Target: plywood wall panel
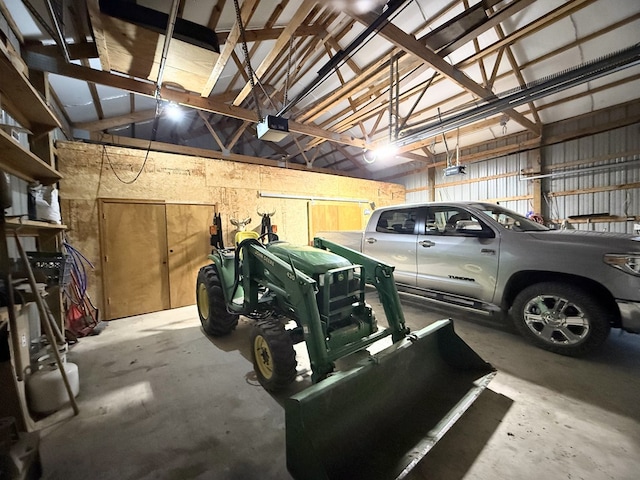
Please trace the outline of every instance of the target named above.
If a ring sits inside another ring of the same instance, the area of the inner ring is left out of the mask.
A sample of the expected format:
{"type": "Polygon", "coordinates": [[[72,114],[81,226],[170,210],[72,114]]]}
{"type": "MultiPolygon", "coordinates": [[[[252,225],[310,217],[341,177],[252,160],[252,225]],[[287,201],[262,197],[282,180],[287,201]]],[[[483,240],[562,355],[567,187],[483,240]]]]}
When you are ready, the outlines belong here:
{"type": "MultiPolygon", "coordinates": [[[[97,199],[153,200],[171,203],[217,204],[221,215],[225,245],[231,246],[235,231],[229,220],[232,215],[249,215],[252,219],[249,229],[260,231],[260,218],[256,211],[276,211],[271,223],[277,225],[279,237],[297,244],[306,244],[308,240],[308,199],[259,197],[261,192],[318,198],[341,198],[362,199],[380,206],[405,202],[405,188],[401,185],[309,172],[167,153],[150,152],[145,164],[146,151],[133,149],[76,142],[58,142],[57,149],[59,168],[64,177],[60,184],[61,204],[63,220],[69,227],[68,236],[73,246],[81,250],[99,269],[101,252],[99,244],[97,199]],[[144,170],[134,184],[125,184],[115,176],[114,171],[125,181],[131,181],[139,171],[144,162],[144,170]]],[[[98,269],[91,280],[89,293],[96,303],[102,305],[102,273],[98,269]]],[[[208,230],[208,223],[201,228],[208,230]]]]}

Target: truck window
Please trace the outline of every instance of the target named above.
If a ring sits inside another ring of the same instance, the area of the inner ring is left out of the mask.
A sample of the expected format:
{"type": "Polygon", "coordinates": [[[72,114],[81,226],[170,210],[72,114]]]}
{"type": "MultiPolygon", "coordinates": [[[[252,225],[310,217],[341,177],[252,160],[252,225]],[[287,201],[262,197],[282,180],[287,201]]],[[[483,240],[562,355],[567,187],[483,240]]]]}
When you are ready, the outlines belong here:
{"type": "MultiPolygon", "coordinates": [[[[459,235],[463,236],[466,234],[460,229],[463,227],[474,229],[475,226],[473,222],[478,222],[478,219],[465,210],[456,207],[448,206],[433,206],[428,209],[425,225],[425,235],[459,235]]],[[[481,231],[482,225],[478,223],[477,229],[481,231]]]]}
{"type": "Polygon", "coordinates": [[[418,217],[418,210],[413,208],[408,208],[404,209],[383,211],[376,225],[376,232],[395,234],[415,234],[415,228],[416,220],[418,217]]]}

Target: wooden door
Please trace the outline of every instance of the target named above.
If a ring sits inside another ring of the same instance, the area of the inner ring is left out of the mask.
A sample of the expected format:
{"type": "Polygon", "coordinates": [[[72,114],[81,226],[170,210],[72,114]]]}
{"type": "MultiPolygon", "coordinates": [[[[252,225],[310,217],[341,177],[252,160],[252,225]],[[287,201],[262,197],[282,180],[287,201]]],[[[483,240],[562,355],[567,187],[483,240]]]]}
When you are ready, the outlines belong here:
{"type": "Polygon", "coordinates": [[[362,230],[364,227],[364,214],[363,205],[355,203],[333,202],[309,202],[309,239],[311,242],[318,231],[333,231],[338,230],[342,231],[349,230],[362,230]]]}
{"type": "Polygon", "coordinates": [[[101,201],[101,233],[103,276],[106,317],[112,319],[162,310],[170,307],[166,225],[164,204],[154,203],[101,201]]]}
{"type": "Polygon", "coordinates": [[[170,293],[170,308],[196,304],[195,292],[197,273],[201,267],[212,262],[207,257],[211,250],[209,231],[214,212],[214,205],[166,204],[166,211],[168,258],[170,293]]]}

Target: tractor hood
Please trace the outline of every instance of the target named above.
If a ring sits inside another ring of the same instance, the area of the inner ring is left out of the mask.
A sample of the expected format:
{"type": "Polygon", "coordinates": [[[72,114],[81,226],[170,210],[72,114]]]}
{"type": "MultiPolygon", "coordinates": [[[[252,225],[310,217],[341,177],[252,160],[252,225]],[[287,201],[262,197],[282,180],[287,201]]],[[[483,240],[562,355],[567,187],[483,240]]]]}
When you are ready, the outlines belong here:
{"type": "Polygon", "coordinates": [[[325,250],[320,249],[310,246],[293,245],[287,242],[278,241],[267,245],[268,251],[288,263],[292,263],[294,267],[311,276],[324,273],[328,270],[351,265],[351,262],[340,256],[325,250]]]}

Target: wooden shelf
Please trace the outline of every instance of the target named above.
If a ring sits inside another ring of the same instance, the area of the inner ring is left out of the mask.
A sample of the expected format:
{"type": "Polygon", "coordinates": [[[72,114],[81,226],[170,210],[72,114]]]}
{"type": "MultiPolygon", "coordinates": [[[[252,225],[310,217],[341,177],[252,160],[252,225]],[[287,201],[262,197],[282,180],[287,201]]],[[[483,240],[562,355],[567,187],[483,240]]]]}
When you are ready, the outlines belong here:
{"type": "Polygon", "coordinates": [[[35,235],[40,233],[43,231],[51,231],[56,232],[66,230],[67,226],[62,224],[57,224],[39,221],[27,220],[16,218],[5,218],[5,226],[7,230],[18,230],[21,235],[27,235],[31,234],[35,235]]]}
{"type": "MultiPolygon", "coordinates": [[[[19,109],[19,115],[24,119],[29,122],[29,125],[22,125],[37,135],[50,131],[56,128],[61,128],[61,124],[53,112],[30,82],[28,78],[13,65],[12,60],[12,54],[2,42],[0,42],[0,90],[5,95],[12,106],[19,109]]],[[[11,109],[8,109],[12,115],[11,109]]]]}
{"type": "Polygon", "coordinates": [[[7,172],[25,180],[29,182],[39,181],[44,185],[49,185],[55,183],[63,177],[59,172],[21,145],[9,135],[0,128],[0,167],[7,172]]]}

